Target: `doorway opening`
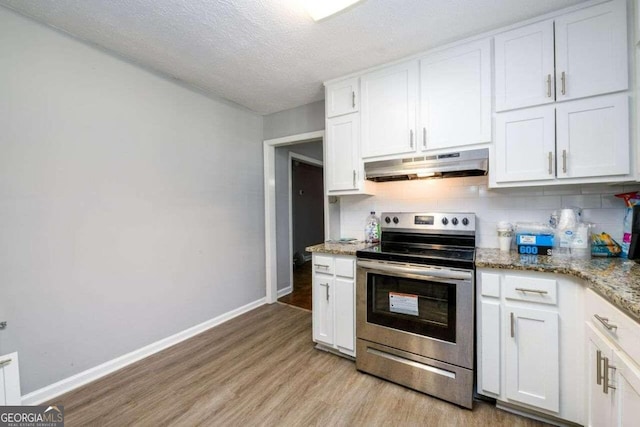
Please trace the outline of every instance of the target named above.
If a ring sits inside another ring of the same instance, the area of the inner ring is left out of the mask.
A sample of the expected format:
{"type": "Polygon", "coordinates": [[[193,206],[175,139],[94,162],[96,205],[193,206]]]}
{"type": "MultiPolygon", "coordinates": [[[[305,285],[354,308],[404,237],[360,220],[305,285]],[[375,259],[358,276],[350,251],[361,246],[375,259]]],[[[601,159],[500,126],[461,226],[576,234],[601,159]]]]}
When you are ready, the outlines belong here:
{"type": "MultiPolygon", "coordinates": [[[[324,192],[322,160],[322,143],[309,143],[301,145],[294,145],[289,148],[289,185],[288,190],[289,224],[289,258],[290,266],[288,287],[291,291],[277,301],[308,310],[312,310],[312,277],[311,254],[305,250],[306,247],[320,243],[324,240],[324,192]],[[299,154],[300,150],[312,155],[314,157],[299,154]]],[[[279,281],[279,289],[283,288],[279,281]]]]}
{"type": "MultiPolygon", "coordinates": [[[[329,234],[329,208],[328,200],[324,195],[324,179],[319,180],[322,186],[320,191],[322,203],[312,208],[313,215],[319,215],[324,223],[313,227],[319,233],[308,242],[294,242],[293,205],[289,200],[295,201],[290,195],[294,186],[293,180],[289,180],[292,165],[308,172],[315,170],[306,166],[321,166],[323,155],[322,142],[324,138],[324,130],[264,141],[265,225],[266,287],[266,303],[274,303],[284,296],[294,292],[294,273],[300,273],[311,281],[311,275],[304,275],[305,261],[310,258],[310,254],[304,252],[304,248],[324,241],[329,234]],[[296,251],[299,267],[293,272],[294,256],[296,251]],[[294,251],[296,244],[298,249],[294,251]]],[[[303,190],[302,201],[300,209],[303,215],[302,224],[308,219],[309,213],[305,214],[306,205],[304,196],[318,191],[300,188],[296,191],[303,190]]],[[[301,217],[296,212],[296,217],[301,217]]]]}

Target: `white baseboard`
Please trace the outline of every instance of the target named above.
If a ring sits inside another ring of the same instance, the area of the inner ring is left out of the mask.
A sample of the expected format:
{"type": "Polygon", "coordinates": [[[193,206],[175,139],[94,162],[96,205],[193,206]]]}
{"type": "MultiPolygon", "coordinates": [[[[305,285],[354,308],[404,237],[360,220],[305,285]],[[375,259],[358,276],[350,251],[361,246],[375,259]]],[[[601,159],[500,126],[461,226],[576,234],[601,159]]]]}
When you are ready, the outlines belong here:
{"type": "Polygon", "coordinates": [[[194,336],[265,304],[267,299],[263,298],[255,301],[194,326],[141,348],[69,377],[22,396],[22,405],[37,405],[55,398],[76,388],[96,380],[124,367],[194,336]]]}
{"type": "Polygon", "coordinates": [[[277,297],[280,298],[283,296],[290,294],[293,290],[292,286],[291,285],[285,288],[277,290],[277,297]]]}

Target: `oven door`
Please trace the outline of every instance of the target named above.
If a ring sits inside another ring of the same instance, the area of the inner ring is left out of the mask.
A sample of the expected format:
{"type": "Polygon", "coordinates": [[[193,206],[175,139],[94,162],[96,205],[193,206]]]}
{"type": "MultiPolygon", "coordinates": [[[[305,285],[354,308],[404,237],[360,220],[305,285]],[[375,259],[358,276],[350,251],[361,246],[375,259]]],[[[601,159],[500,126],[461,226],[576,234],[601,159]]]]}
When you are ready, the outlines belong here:
{"type": "Polygon", "coordinates": [[[357,337],[369,341],[471,369],[473,368],[474,270],[453,269],[382,261],[375,261],[359,259],[357,265],[357,337]]]}

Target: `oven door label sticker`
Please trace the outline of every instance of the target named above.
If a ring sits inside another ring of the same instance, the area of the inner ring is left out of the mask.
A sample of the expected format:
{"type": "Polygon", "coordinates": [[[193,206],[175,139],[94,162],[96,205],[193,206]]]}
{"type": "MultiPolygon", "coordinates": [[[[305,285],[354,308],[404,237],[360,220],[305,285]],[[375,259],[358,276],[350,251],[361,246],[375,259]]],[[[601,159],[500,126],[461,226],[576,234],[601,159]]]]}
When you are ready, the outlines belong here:
{"type": "Polygon", "coordinates": [[[419,316],[418,307],[418,296],[416,295],[392,292],[389,292],[389,302],[390,312],[411,315],[415,316],[419,316]]]}

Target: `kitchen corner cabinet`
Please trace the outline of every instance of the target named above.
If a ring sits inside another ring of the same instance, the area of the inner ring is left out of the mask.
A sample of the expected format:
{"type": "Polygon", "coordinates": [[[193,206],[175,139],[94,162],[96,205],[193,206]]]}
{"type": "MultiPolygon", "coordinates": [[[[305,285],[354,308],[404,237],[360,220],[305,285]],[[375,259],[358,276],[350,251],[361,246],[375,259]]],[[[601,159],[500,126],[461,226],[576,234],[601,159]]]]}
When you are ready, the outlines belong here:
{"type": "Polygon", "coordinates": [[[361,150],[363,159],[390,155],[411,153],[415,151],[417,142],[416,127],[416,110],[418,91],[418,61],[409,61],[364,74],[361,78],[361,127],[362,131],[361,150]]]}
{"type": "Polygon", "coordinates": [[[630,171],[629,100],[627,93],[621,93],[544,106],[511,111],[496,114],[495,167],[493,171],[496,183],[518,182],[522,183],[533,182],[538,184],[555,183],[571,183],[561,181],[574,178],[581,179],[596,179],[628,175],[630,171]]]}
{"type": "Polygon", "coordinates": [[[355,357],[355,257],[350,256],[313,253],[312,304],[313,340],[321,346],[329,350],[338,352],[355,357]]]}
{"type": "Polygon", "coordinates": [[[560,16],[556,18],[498,34],[495,38],[496,111],[502,111],[604,94],[628,89],[628,65],[626,0],[614,0],[560,16]]]}
{"type": "Polygon", "coordinates": [[[346,114],[357,112],[359,107],[359,78],[352,78],[331,84],[326,86],[326,114],[327,118],[335,117],[346,114]]]}
{"type": "Polygon", "coordinates": [[[640,417],[640,367],[637,363],[640,359],[640,325],[621,312],[592,291],[588,289],[585,317],[587,345],[586,371],[588,402],[587,426],[636,426],[640,417]]]}
{"type": "Polygon", "coordinates": [[[497,399],[498,406],[519,408],[582,424],[584,416],[583,398],[576,398],[582,391],[584,340],[581,327],[583,290],[580,283],[548,273],[507,271],[492,269],[477,269],[477,393],[497,399]]]}
{"type": "Polygon", "coordinates": [[[482,143],[491,141],[491,41],[486,39],[465,44],[431,54],[420,60],[420,115],[419,120],[420,146],[421,150],[433,150],[482,143]],[[465,125],[460,125],[462,119],[465,125]]]}

